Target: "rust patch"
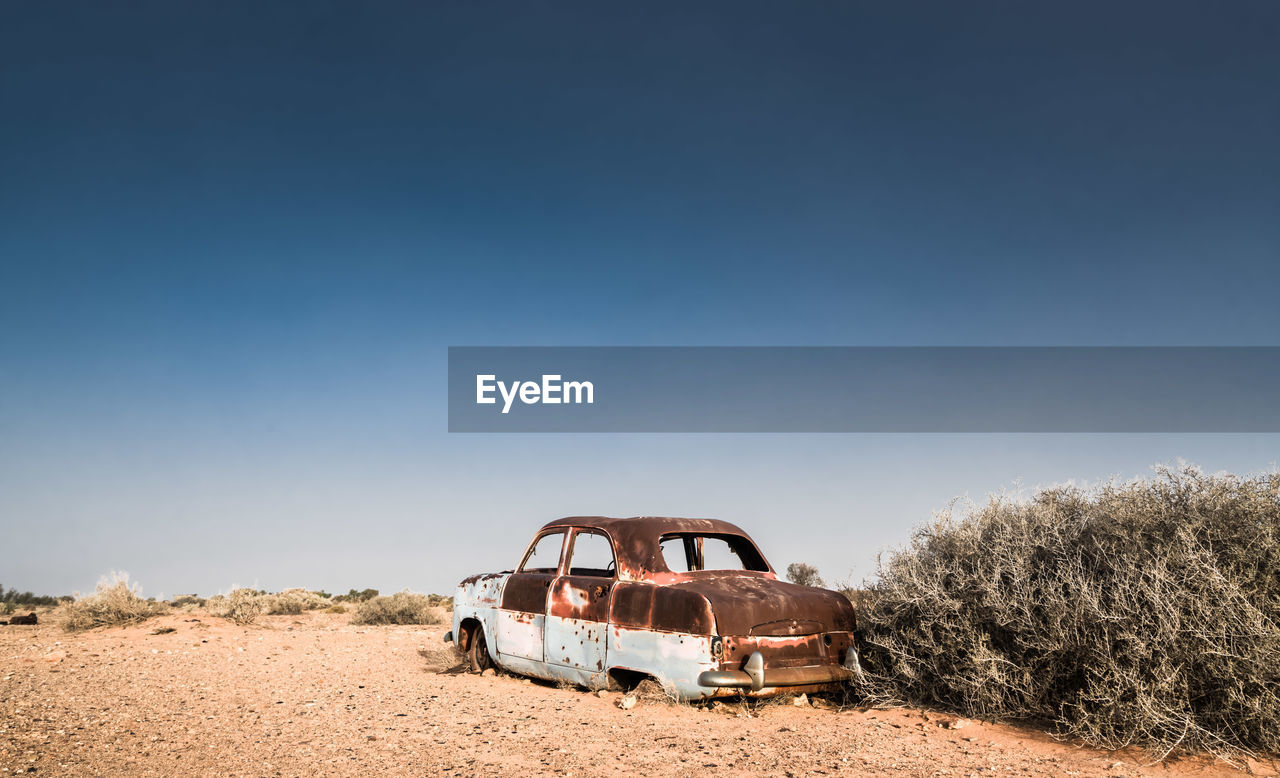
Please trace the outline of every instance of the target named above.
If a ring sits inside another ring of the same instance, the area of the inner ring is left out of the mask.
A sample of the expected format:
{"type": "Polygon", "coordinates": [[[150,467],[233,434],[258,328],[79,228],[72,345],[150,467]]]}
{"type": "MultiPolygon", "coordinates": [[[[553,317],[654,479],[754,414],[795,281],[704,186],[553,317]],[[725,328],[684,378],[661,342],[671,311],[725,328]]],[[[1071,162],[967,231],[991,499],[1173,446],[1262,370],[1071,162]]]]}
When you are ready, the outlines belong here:
{"type": "Polygon", "coordinates": [[[480,582],[492,580],[499,578],[506,573],[488,573],[486,574],[481,574],[473,575],[463,579],[459,585],[464,586],[475,584],[480,582]]]}

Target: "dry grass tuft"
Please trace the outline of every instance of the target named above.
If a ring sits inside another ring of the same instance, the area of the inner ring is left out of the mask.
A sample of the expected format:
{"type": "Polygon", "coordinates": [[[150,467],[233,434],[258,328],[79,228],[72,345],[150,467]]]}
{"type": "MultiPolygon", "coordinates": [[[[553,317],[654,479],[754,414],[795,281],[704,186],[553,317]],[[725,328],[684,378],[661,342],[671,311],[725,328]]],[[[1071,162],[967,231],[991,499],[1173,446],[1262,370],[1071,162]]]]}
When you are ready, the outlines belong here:
{"type": "Polygon", "coordinates": [[[359,603],[351,620],[351,624],[372,625],[395,624],[399,625],[422,624],[439,624],[443,622],[443,618],[429,596],[407,591],[403,591],[389,596],[378,596],[359,603]]]}
{"type": "Polygon", "coordinates": [[[121,626],[140,622],[166,611],[164,604],[145,599],[138,595],[138,585],[129,583],[127,573],[113,573],[98,583],[95,593],[74,599],[59,606],[51,613],[53,621],[67,631],[80,631],[102,626],[121,626]]]}
{"type": "Polygon", "coordinates": [[[1154,480],[1107,484],[1096,489],[1050,488],[1024,503],[997,498],[961,517],[947,512],[917,532],[909,546],[881,563],[878,580],[859,597],[862,662],[867,674],[862,690],[870,699],[910,701],[989,719],[1029,718],[1055,721],[1062,733],[1108,749],[1138,744],[1162,754],[1207,750],[1227,759],[1280,752],[1280,482],[1280,473],[1241,478],[1184,468],[1159,470],[1154,480]]]}
{"type": "Polygon", "coordinates": [[[464,672],[469,668],[469,664],[464,654],[460,651],[453,647],[436,649],[420,649],[418,653],[426,662],[426,667],[429,672],[455,674],[464,672]]]}

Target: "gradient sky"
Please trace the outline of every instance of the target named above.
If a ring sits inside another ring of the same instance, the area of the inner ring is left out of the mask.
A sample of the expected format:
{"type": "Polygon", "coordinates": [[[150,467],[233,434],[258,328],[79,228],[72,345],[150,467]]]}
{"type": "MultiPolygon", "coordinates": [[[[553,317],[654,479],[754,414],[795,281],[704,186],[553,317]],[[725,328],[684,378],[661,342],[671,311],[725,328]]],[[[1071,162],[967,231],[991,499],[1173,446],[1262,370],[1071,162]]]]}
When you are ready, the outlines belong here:
{"type": "Polygon", "coordinates": [[[88,589],[107,570],[128,570],[150,595],[227,590],[231,586],[447,590],[465,574],[511,566],[536,526],[562,514],[665,514],[725,517],[751,530],[776,568],[803,558],[834,579],[873,573],[875,556],[955,496],[1146,473],[1151,464],[1185,458],[1215,472],[1271,469],[1280,457],[1280,435],[450,435],[444,431],[447,345],[1277,345],[1280,315],[1280,6],[1270,2],[774,4],[326,3],[0,3],[0,547],[0,583],[53,594],[88,589]]]}

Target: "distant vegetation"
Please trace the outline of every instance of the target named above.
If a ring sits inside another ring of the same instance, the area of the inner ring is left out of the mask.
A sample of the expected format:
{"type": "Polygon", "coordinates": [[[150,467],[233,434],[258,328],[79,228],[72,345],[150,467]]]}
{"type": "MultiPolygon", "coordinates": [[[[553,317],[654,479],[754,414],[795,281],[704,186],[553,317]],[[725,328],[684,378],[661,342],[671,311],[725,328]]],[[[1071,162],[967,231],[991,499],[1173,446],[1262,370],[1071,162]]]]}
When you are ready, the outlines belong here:
{"type": "Polygon", "coordinates": [[[823,587],[825,584],[816,567],[802,562],[794,562],[788,565],[786,572],[786,578],[791,582],[802,586],[823,587]]]}
{"type": "Polygon", "coordinates": [[[276,594],[265,595],[265,604],[266,612],[271,615],[295,615],[311,610],[326,608],[330,605],[330,601],[318,593],[299,588],[291,588],[276,594]]]}
{"type": "Polygon", "coordinates": [[[300,588],[287,589],[275,594],[259,590],[238,587],[226,595],[215,595],[207,600],[205,606],[210,614],[241,624],[253,624],[263,615],[296,615],[311,611],[321,611],[331,614],[342,614],[348,612],[348,605],[354,604],[355,612],[350,623],[359,624],[441,624],[442,618],[438,611],[451,609],[453,598],[404,592],[388,597],[379,596],[376,589],[351,590],[349,594],[333,596],[300,588]]]}
{"type": "Polygon", "coordinates": [[[815,566],[801,562],[789,564],[786,571],[786,579],[799,585],[827,588],[842,594],[856,606],[860,597],[860,589],[847,581],[835,581],[829,584],[822,578],[815,566]]]}
{"type": "MultiPolygon", "coordinates": [[[[186,611],[205,610],[212,615],[243,624],[255,623],[261,615],[296,615],[316,609],[333,614],[346,613],[349,606],[378,601],[366,609],[367,618],[413,619],[413,608],[406,608],[405,593],[380,598],[378,589],[350,589],[346,595],[333,595],[327,592],[292,588],[276,593],[242,587],[204,599],[195,593],[176,595],[167,602],[170,607],[186,611]],[[383,611],[393,614],[388,616],[375,615],[383,611]]],[[[85,597],[37,595],[0,586],[0,615],[12,614],[19,609],[75,604],[76,617],[70,620],[73,629],[86,629],[94,626],[133,623],[137,614],[159,615],[164,609],[153,607],[155,600],[144,600],[137,595],[137,585],[129,585],[126,573],[113,573],[98,586],[96,593],[85,597]],[[136,607],[134,600],[149,603],[146,608],[136,607]]],[[[423,598],[428,607],[452,611],[452,597],[430,594],[411,594],[423,598]]],[[[356,623],[440,623],[436,621],[369,621],[356,623]]],[[[61,615],[65,616],[71,611],[64,609],[61,615]]]]}
{"type": "Polygon", "coordinates": [[[297,615],[310,611],[322,611],[329,614],[345,614],[350,604],[356,608],[351,622],[357,624],[440,624],[444,619],[443,612],[452,610],[452,598],[433,594],[420,594],[404,591],[387,597],[379,596],[377,589],[350,590],[349,594],[334,596],[322,591],[292,588],[275,593],[242,587],[205,599],[194,593],[178,595],[166,603],[140,597],[137,584],[130,584],[127,573],[112,573],[99,583],[94,593],[86,596],[49,597],[0,588],[0,611],[6,615],[21,607],[58,606],[49,614],[52,621],[70,632],[105,626],[126,626],[177,609],[187,612],[202,610],[213,616],[244,625],[253,624],[263,615],[297,615]]]}
{"type": "Polygon", "coordinates": [[[274,593],[245,588],[236,588],[226,595],[216,595],[208,599],[205,606],[211,615],[227,619],[238,624],[252,624],[262,615],[298,615],[308,611],[328,608],[331,602],[319,593],[300,588],[293,588],[274,593]]]}
{"type": "Polygon", "coordinates": [[[1029,718],[1055,721],[1063,733],[1109,749],[1138,743],[1161,752],[1210,751],[1227,758],[1280,750],[1280,473],[1245,478],[1206,475],[1186,467],[1161,470],[1154,480],[1107,484],[1094,489],[1049,488],[1027,502],[998,498],[961,516],[948,512],[917,531],[909,546],[882,561],[877,579],[860,595],[859,622],[865,694],[872,699],[907,701],[991,719],[1029,718]]]}
{"type": "Polygon", "coordinates": [[[169,603],[171,607],[187,609],[205,608],[207,604],[207,600],[195,594],[187,594],[183,595],[178,595],[171,599],[169,603]]]}
{"type": "Polygon", "coordinates": [[[436,595],[426,595],[403,591],[389,596],[377,596],[363,601],[358,605],[350,623],[368,625],[391,624],[401,625],[416,624],[439,624],[444,620],[439,610],[447,599],[436,595]]]}
{"type": "Polygon", "coordinates": [[[7,615],[13,613],[19,608],[52,607],[62,602],[71,601],[74,597],[66,596],[36,595],[29,591],[20,592],[16,589],[10,589],[6,590],[4,586],[0,584],[0,615],[7,615]]]}

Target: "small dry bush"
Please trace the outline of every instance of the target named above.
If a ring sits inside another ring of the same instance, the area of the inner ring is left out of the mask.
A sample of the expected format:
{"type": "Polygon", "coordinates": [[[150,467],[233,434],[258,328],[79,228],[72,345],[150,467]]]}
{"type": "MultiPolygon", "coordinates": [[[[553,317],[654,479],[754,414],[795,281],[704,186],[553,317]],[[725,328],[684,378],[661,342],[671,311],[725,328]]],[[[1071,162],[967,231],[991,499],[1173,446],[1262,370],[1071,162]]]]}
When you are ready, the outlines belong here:
{"type": "Polygon", "coordinates": [[[254,623],[267,607],[267,596],[255,590],[246,588],[235,588],[227,595],[215,595],[207,600],[207,608],[210,615],[227,619],[235,623],[243,625],[254,623]]]}
{"type": "Polygon", "coordinates": [[[645,678],[639,682],[631,692],[640,702],[668,704],[666,705],[684,704],[685,700],[680,697],[673,687],[665,687],[652,678],[645,678]]]}
{"type": "Polygon", "coordinates": [[[166,611],[165,605],[138,596],[138,585],[129,583],[127,573],[113,573],[98,584],[94,593],[62,604],[52,613],[53,621],[67,631],[80,631],[102,626],[120,626],[140,622],[166,611]]]}
{"type": "Polygon", "coordinates": [[[331,604],[327,599],[314,592],[300,588],[291,588],[278,593],[263,596],[266,612],[271,615],[296,615],[308,611],[327,607],[331,604]]]}
{"type": "Polygon", "coordinates": [[[1138,743],[1163,754],[1207,750],[1229,759],[1280,752],[1280,473],[1249,477],[1207,476],[1192,467],[1158,469],[1154,480],[1109,484],[1090,490],[1068,487],[1046,489],[1025,503],[997,498],[961,517],[947,512],[917,532],[909,546],[881,562],[879,577],[860,597],[859,618],[865,695],[937,706],[984,718],[1028,718],[1055,721],[1062,733],[1110,749],[1138,743]]]}
{"type": "Polygon", "coordinates": [[[389,596],[378,596],[359,603],[351,620],[353,624],[375,625],[380,624],[441,624],[443,619],[428,595],[403,591],[389,596]]]}

